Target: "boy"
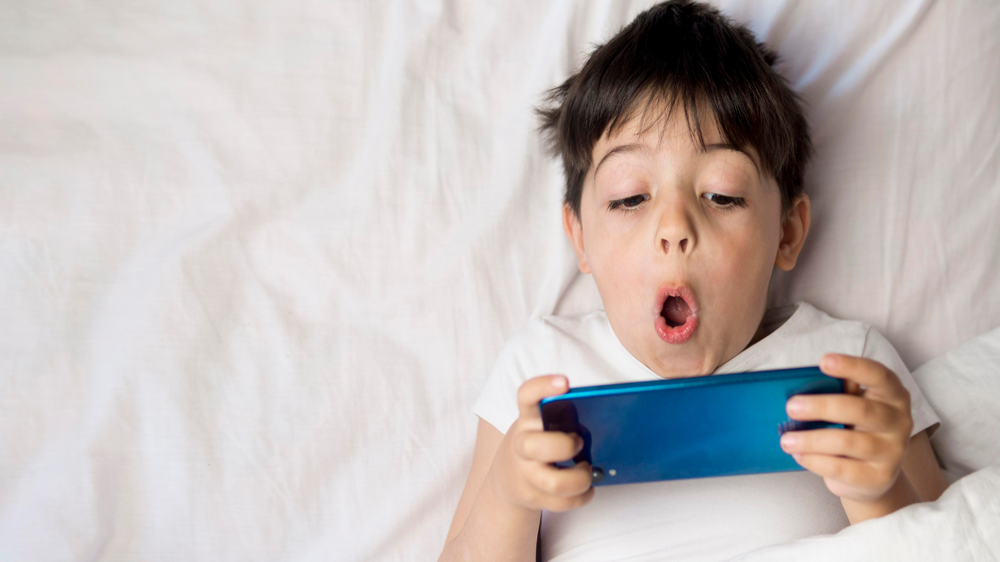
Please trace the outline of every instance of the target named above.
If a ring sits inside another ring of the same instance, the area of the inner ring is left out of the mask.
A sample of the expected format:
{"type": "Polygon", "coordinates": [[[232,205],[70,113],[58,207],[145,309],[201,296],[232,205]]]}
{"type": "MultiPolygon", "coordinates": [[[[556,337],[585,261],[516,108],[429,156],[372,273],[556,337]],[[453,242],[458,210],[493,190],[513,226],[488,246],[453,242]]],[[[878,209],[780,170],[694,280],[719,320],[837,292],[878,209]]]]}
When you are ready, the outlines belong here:
{"type": "Polygon", "coordinates": [[[506,345],[474,410],[481,417],[473,463],[441,559],[525,560],[540,555],[542,559],[724,559],[761,547],[837,530],[916,502],[936,499],[946,486],[927,439],[938,421],[895,351],[878,333],[859,323],[835,320],[803,302],[789,310],[765,311],[771,268],[793,269],[810,227],[809,198],[802,193],[802,174],[809,151],[808,129],[794,94],[773,70],[774,55],[710,7],[676,0],[652,7],[593,53],[581,71],[554,91],[542,125],[564,163],[567,180],[563,222],[583,273],[592,273],[606,309],[578,317],[549,317],[533,321],[506,345]],[[818,364],[826,374],[848,380],[849,395],[794,397],[786,406],[792,419],[843,422],[848,428],[785,433],[780,445],[808,471],[616,486],[593,491],[589,465],[560,470],[549,463],[572,458],[583,444],[578,436],[542,430],[537,404],[544,397],[564,393],[568,387],[818,364]]]}

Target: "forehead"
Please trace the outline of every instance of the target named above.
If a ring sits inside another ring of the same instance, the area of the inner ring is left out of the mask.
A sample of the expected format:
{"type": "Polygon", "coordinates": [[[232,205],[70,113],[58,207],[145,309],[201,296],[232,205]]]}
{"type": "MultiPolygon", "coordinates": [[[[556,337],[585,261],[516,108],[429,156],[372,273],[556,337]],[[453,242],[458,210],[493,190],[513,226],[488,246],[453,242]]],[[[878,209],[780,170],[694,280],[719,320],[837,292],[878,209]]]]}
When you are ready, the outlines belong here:
{"type": "Polygon", "coordinates": [[[610,125],[595,145],[592,152],[591,175],[595,174],[603,163],[628,155],[647,155],[666,151],[678,156],[693,156],[697,154],[715,153],[729,160],[741,161],[760,175],[760,168],[756,152],[750,147],[745,148],[734,146],[725,139],[711,110],[703,106],[696,111],[685,111],[680,104],[674,104],[671,109],[665,108],[664,104],[647,104],[639,111],[632,111],[628,119],[610,125]]]}

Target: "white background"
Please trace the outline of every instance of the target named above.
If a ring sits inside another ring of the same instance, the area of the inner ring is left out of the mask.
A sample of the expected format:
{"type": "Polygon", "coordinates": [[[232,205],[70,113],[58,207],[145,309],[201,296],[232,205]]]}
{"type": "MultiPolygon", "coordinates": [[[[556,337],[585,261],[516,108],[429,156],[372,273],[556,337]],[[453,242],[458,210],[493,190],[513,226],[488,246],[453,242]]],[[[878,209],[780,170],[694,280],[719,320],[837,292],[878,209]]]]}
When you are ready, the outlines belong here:
{"type": "MultiPolygon", "coordinates": [[[[545,90],[565,80],[595,43],[604,41],[650,2],[580,1],[267,2],[262,0],[82,2],[36,0],[0,3],[0,558],[7,560],[432,560],[441,546],[471,460],[476,420],[469,410],[500,347],[531,315],[599,307],[590,279],[579,277],[559,222],[562,181],[559,165],[543,156],[532,110],[545,90]]],[[[805,299],[836,316],[867,321],[885,334],[912,368],[1000,324],[1000,4],[991,1],[801,2],[770,0],[719,4],[780,53],[782,71],[806,100],[817,156],[806,178],[815,222],[799,268],[772,284],[775,304],[805,299]]]]}

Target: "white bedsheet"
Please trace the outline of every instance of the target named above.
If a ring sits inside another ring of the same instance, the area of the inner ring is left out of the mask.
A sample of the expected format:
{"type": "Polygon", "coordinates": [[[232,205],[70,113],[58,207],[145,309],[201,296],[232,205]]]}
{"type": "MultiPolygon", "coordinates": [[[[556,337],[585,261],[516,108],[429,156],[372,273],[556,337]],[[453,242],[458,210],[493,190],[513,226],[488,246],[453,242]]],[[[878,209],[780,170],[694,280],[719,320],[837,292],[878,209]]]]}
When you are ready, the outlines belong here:
{"type": "Polygon", "coordinates": [[[854,525],[834,535],[809,538],[752,552],[736,559],[740,562],[766,561],[773,562],[808,560],[812,562],[873,561],[996,561],[1000,550],[1000,466],[990,466],[953,483],[938,501],[913,505],[887,516],[854,525]]]}
{"type": "MultiPolygon", "coordinates": [[[[531,109],[544,90],[564,80],[593,43],[606,38],[651,1],[367,2],[212,1],[75,3],[41,0],[0,5],[0,560],[405,560],[434,558],[441,546],[470,463],[476,421],[469,410],[503,341],[533,315],[597,306],[591,281],[578,275],[558,219],[562,180],[558,165],[543,157],[531,109]]],[[[731,0],[719,4],[780,52],[788,78],[806,97],[818,155],[806,179],[814,205],[814,227],[799,267],[773,284],[776,304],[804,299],[837,316],[866,320],[884,332],[912,368],[1000,325],[1000,4],[989,1],[808,2],[731,0]]],[[[995,489],[995,473],[972,474],[950,497],[960,506],[995,489]]]]}

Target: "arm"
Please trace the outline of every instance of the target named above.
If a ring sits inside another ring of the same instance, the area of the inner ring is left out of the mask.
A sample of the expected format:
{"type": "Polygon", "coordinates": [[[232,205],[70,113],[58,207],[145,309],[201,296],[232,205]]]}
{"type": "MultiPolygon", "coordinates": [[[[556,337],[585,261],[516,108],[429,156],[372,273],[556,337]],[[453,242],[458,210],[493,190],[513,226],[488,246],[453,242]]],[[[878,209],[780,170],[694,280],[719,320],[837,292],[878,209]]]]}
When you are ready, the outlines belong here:
{"type": "Polygon", "coordinates": [[[520,414],[505,436],[482,419],[479,423],[476,449],[468,481],[459,502],[440,560],[529,560],[534,558],[541,510],[562,511],[579,507],[589,502],[593,496],[590,465],[584,462],[568,469],[553,468],[550,463],[572,458],[582,448],[583,442],[578,436],[543,430],[538,404],[542,398],[563,393],[569,388],[564,376],[546,376],[532,379],[524,383],[518,391],[520,414]]]}
{"type": "Polygon", "coordinates": [[[540,511],[528,510],[501,500],[491,482],[487,481],[494,457],[504,437],[502,433],[488,423],[480,419],[477,432],[477,438],[472,467],[453,519],[440,560],[484,560],[492,557],[499,560],[533,560],[540,515],[540,511]]]}
{"type": "Polygon", "coordinates": [[[930,443],[928,432],[924,430],[910,438],[908,448],[903,460],[903,470],[907,478],[923,501],[936,501],[947,488],[948,484],[942,472],[930,443]]]}

